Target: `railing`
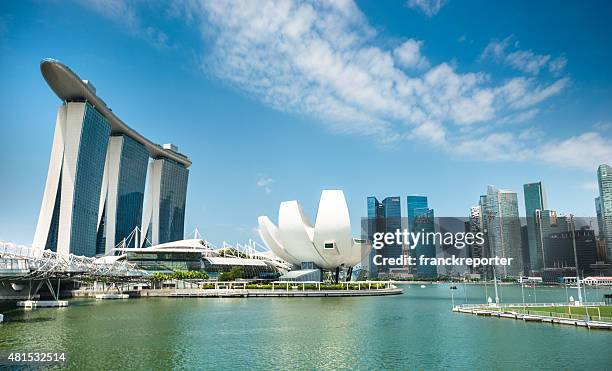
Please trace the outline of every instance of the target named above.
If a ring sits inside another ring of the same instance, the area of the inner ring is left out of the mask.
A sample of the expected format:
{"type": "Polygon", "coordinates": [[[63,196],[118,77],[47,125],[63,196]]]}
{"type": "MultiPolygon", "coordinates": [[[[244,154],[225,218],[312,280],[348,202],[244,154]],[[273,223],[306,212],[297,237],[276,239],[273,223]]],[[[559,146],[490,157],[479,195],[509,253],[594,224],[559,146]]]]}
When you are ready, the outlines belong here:
{"type": "MultiPolygon", "coordinates": [[[[492,308],[510,308],[533,307],[565,307],[569,306],[574,307],[567,303],[517,303],[497,304],[494,303],[490,304],[458,304],[457,306],[462,308],[469,309],[492,308]]],[[[578,308],[589,306],[602,306],[607,305],[603,302],[584,302],[579,306],[575,306],[578,308]]]]}
{"type": "Polygon", "coordinates": [[[604,302],[586,302],[578,306],[574,306],[563,303],[549,303],[501,304],[497,305],[481,304],[461,304],[456,306],[465,309],[478,309],[494,311],[500,311],[506,310],[520,314],[533,315],[545,317],[551,317],[571,319],[586,321],[599,321],[612,323],[612,317],[601,316],[599,310],[595,307],[605,306],[604,302]],[[536,308],[538,307],[568,307],[571,312],[572,309],[579,310],[584,310],[586,313],[570,313],[551,311],[532,310],[528,308],[536,308]]]}

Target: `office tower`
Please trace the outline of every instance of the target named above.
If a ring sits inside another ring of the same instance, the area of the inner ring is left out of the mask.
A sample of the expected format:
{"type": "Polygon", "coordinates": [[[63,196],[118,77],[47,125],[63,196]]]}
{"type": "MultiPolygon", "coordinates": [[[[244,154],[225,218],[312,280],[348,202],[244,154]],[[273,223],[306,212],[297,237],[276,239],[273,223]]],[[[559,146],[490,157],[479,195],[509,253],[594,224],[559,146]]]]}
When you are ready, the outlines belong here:
{"type": "MultiPolygon", "coordinates": [[[[480,205],[470,207],[470,213],[468,223],[467,221],[466,231],[471,233],[475,235],[478,233],[484,233],[483,226],[482,213],[482,209],[480,205]]],[[[472,258],[481,258],[485,257],[485,253],[483,244],[479,244],[475,242],[472,245],[468,246],[469,252],[468,256],[472,258]]],[[[483,266],[476,267],[470,267],[471,273],[485,274],[485,270],[483,266]]]]}
{"type": "MultiPolygon", "coordinates": [[[[383,219],[384,213],[383,206],[376,197],[371,196],[367,198],[367,237],[368,241],[373,241],[373,234],[376,232],[383,232],[383,219]]],[[[373,262],[374,257],[377,253],[376,249],[371,249],[368,260],[365,264],[368,271],[368,276],[375,279],[378,275],[378,267],[373,262]]]]}
{"type": "MultiPolygon", "coordinates": [[[[558,268],[575,267],[572,233],[568,231],[553,233],[547,236],[545,245],[546,253],[546,268],[558,268]]],[[[595,234],[593,230],[587,227],[584,227],[579,230],[576,230],[574,235],[576,247],[576,253],[578,260],[578,270],[582,273],[588,274],[592,272],[591,265],[596,263],[597,259],[597,250],[595,234]]]]}
{"type": "Polygon", "coordinates": [[[149,167],[149,174],[147,200],[143,222],[143,235],[147,239],[142,241],[143,246],[149,242],[154,245],[182,239],[184,232],[184,222],[188,169],[184,166],[172,160],[162,158],[151,161],[149,167]]]}
{"type": "MultiPolygon", "coordinates": [[[[96,254],[110,253],[113,248],[129,236],[135,228],[141,228],[145,183],[149,158],[149,154],[144,145],[126,135],[110,136],[107,152],[98,216],[98,233],[96,254]]],[[[137,247],[136,235],[132,243],[128,244],[132,247],[137,247]]]]}
{"type": "Polygon", "coordinates": [[[569,225],[566,217],[557,215],[556,211],[552,210],[536,210],[535,217],[535,224],[536,238],[542,248],[543,249],[536,251],[540,254],[539,258],[542,263],[538,270],[539,271],[544,268],[548,268],[547,264],[546,253],[547,249],[546,242],[546,238],[550,235],[556,233],[560,233],[569,231],[569,225]]]}
{"type": "Polygon", "coordinates": [[[528,274],[530,271],[529,267],[531,266],[529,258],[530,257],[529,253],[528,236],[528,226],[526,225],[522,225],[521,228],[521,246],[523,267],[524,273],[528,274]]]}
{"type": "Polygon", "coordinates": [[[414,231],[414,219],[416,216],[415,209],[427,209],[428,205],[428,201],[426,196],[414,195],[408,195],[407,198],[407,209],[408,229],[410,232],[414,231]]]}
{"type": "MultiPolygon", "coordinates": [[[[401,204],[400,197],[388,197],[382,200],[384,223],[384,233],[396,233],[396,231],[402,229],[401,222],[401,204]]],[[[382,258],[397,258],[403,255],[403,246],[394,242],[393,244],[387,244],[381,251],[382,258]]],[[[383,268],[385,268],[387,274],[391,273],[391,269],[401,269],[401,266],[379,266],[379,271],[383,268]]]]}
{"type": "Polygon", "coordinates": [[[544,210],[548,208],[545,190],[541,182],[523,184],[527,227],[527,232],[529,256],[529,270],[537,271],[541,269],[543,265],[542,254],[543,256],[543,248],[542,241],[537,238],[536,225],[536,210],[544,210]]]}
{"type": "MultiPolygon", "coordinates": [[[[90,256],[111,252],[113,247],[129,236],[134,229],[142,226],[145,180],[148,176],[149,192],[159,197],[148,202],[150,213],[159,217],[147,219],[149,230],[157,232],[158,240],[169,241],[183,238],[185,200],[188,171],[191,161],[173,146],[168,145],[160,146],[150,141],[129,127],[115,115],[102,99],[97,96],[95,87],[88,81],[82,80],[66,66],[55,60],[48,59],[41,61],[41,73],[51,88],[63,102],[58,111],[49,167],[38,221],[33,246],[52,250],[62,254],[71,254],[90,256]],[[147,169],[150,157],[156,165],[157,172],[147,169]]],[[[136,238],[132,246],[137,246],[139,242],[136,238]]]]}
{"type": "MultiPolygon", "coordinates": [[[[391,233],[395,234],[397,230],[401,230],[401,212],[400,197],[386,197],[381,203],[374,197],[368,197],[368,237],[371,239],[374,233],[378,232],[383,233],[391,233]]],[[[402,269],[402,266],[379,265],[375,267],[372,261],[374,255],[381,255],[382,259],[389,258],[397,259],[403,254],[403,245],[395,243],[386,245],[380,249],[371,251],[369,265],[371,266],[370,277],[376,277],[379,275],[387,276],[392,273],[391,269],[402,269]]]]}
{"type": "Polygon", "coordinates": [[[603,164],[598,167],[599,201],[600,205],[603,235],[607,251],[607,256],[608,262],[612,262],[612,166],[605,164],[603,164]]]}
{"type": "MultiPolygon", "coordinates": [[[[434,210],[428,207],[427,197],[423,196],[407,196],[408,224],[413,227],[408,231],[412,232],[431,233],[435,233],[434,214],[434,210]]],[[[417,260],[416,272],[418,277],[435,277],[437,274],[436,266],[430,265],[420,265],[420,257],[432,258],[436,258],[436,248],[435,241],[431,240],[424,243],[419,242],[411,252],[411,253],[417,260]]]]}
{"type": "Polygon", "coordinates": [[[513,258],[511,265],[506,265],[496,268],[496,272],[504,277],[511,276],[519,276],[523,271],[522,262],[520,221],[518,211],[518,202],[517,195],[514,191],[497,189],[493,186],[489,186],[487,191],[485,215],[488,219],[487,224],[490,249],[492,256],[497,256],[501,258],[513,258]]]}

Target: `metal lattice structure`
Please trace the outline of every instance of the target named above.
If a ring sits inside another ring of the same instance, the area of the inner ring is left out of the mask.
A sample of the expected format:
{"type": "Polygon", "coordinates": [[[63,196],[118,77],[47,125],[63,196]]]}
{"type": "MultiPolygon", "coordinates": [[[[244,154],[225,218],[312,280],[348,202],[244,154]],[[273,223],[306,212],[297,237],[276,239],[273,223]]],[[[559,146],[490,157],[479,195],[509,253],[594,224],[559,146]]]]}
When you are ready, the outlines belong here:
{"type": "Polygon", "coordinates": [[[28,247],[0,241],[0,279],[22,279],[33,280],[52,278],[110,278],[118,280],[126,280],[146,277],[149,273],[137,268],[134,264],[124,261],[111,261],[89,257],[79,256],[71,254],[67,255],[59,254],[50,250],[28,247]]]}

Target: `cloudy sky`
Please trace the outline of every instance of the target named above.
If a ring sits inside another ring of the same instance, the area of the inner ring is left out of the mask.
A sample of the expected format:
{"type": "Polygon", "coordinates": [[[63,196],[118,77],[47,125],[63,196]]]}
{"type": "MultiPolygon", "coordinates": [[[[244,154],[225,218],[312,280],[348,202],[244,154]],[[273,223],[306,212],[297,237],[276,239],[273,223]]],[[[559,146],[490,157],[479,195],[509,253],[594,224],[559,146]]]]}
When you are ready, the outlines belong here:
{"type": "Polygon", "coordinates": [[[0,240],[31,243],[46,176],[58,100],[44,82],[37,67],[42,57],[55,57],[95,84],[99,94],[126,123],[158,143],[173,142],[193,160],[189,185],[186,233],[196,228],[215,243],[243,241],[253,236],[258,214],[275,218],[279,202],[298,198],[313,220],[321,189],[344,188],[355,225],[365,213],[365,197],[426,194],[439,216],[464,216],[489,184],[518,191],[522,202],[522,183],[542,180],[549,193],[549,206],[563,213],[593,215],[597,165],[612,160],[612,48],[610,43],[612,7],[608,2],[506,2],[440,0],[295,2],[287,1],[108,1],[1,2],[0,7],[0,110],[1,114],[0,157],[0,240]]]}

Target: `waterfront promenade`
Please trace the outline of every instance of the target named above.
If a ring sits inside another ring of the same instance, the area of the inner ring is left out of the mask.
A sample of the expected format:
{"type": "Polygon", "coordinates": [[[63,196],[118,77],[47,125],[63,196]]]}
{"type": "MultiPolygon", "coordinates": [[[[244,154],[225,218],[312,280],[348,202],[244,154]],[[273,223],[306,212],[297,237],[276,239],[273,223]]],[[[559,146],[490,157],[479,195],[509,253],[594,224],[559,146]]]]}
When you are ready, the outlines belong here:
{"type": "MultiPolygon", "coordinates": [[[[381,282],[366,281],[352,282],[343,282],[338,284],[326,285],[319,282],[290,282],[280,281],[262,285],[249,284],[245,282],[224,282],[202,283],[197,284],[181,281],[174,283],[177,287],[165,288],[160,288],[120,291],[133,297],[185,297],[210,297],[214,298],[225,297],[336,297],[363,296],[381,296],[402,294],[403,290],[389,281],[381,282]]],[[[111,292],[113,290],[95,290],[89,287],[70,291],[67,294],[74,297],[94,297],[111,292]]]]}

